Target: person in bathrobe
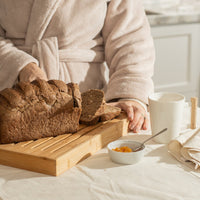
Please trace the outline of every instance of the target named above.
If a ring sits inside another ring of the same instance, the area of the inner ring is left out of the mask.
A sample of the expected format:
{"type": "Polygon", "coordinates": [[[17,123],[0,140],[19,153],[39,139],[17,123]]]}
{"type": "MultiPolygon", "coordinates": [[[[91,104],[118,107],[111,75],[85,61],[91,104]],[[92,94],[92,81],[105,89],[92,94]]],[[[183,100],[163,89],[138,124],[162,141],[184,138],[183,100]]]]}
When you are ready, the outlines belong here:
{"type": "Polygon", "coordinates": [[[149,125],[146,108],[149,94],[153,92],[153,83],[151,78],[153,74],[154,57],[154,47],[149,25],[143,8],[141,0],[41,0],[0,0],[0,90],[7,87],[11,87],[18,81],[32,81],[37,78],[46,79],[59,79],[68,82],[74,82],[79,84],[80,90],[82,92],[92,88],[104,89],[106,101],[113,105],[120,107],[127,112],[128,118],[130,122],[129,127],[133,132],[137,132],[141,129],[147,129],[149,125]],[[109,80],[106,76],[109,68],[109,80]]]}

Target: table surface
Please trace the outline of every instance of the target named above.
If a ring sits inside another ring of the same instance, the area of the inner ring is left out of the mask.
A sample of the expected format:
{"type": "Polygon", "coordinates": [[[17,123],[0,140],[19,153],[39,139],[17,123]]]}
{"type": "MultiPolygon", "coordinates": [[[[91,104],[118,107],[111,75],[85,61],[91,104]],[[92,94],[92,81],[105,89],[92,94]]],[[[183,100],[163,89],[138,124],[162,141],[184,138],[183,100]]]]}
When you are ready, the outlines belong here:
{"type": "MultiPolygon", "coordinates": [[[[105,148],[95,154],[59,176],[55,177],[28,171],[0,165],[0,200],[33,200],[58,200],[64,200],[68,199],[73,200],[143,200],[153,200],[157,199],[162,200],[191,200],[200,200],[200,173],[193,171],[179,162],[173,157],[169,153],[165,144],[157,144],[150,140],[146,145],[144,158],[139,162],[133,165],[122,165],[114,163],[108,157],[107,149],[105,148]]],[[[148,137],[152,133],[149,131],[142,131],[138,134],[130,133],[122,138],[120,139],[127,139],[139,141],[142,141],[148,137]]],[[[183,129],[185,129],[188,124],[189,114],[183,121],[183,129]]],[[[198,110],[198,120],[200,115],[200,110],[198,110]]]]}

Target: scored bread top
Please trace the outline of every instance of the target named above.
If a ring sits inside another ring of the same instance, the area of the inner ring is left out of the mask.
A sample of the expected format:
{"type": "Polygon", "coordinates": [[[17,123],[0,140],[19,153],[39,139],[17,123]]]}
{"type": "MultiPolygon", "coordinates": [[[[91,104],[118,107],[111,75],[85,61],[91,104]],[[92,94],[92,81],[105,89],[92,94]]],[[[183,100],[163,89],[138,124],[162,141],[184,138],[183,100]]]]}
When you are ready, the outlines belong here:
{"type": "MultiPolygon", "coordinates": [[[[27,107],[27,104],[34,104],[38,102],[38,101],[42,101],[46,103],[48,106],[52,106],[58,99],[62,100],[64,98],[73,99],[73,95],[74,91],[73,90],[79,91],[78,86],[78,85],[73,83],[69,84],[65,84],[63,81],[57,80],[51,80],[47,81],[39,79],[38,79],[31,82],[20,82],[16,84],[13,88],[7,88],[1,91],[0,94],[0,107],[1,105],[0,114],[1,114],[5,112],[5,110],[11,110],[16,109],[23,110],[24,107],[27,107]]],[[[81,106],[80,102],[79,104],[75,106],[77,107],[81,106]]],[[[78,96],[74,98],[77,100],[78,96]]]]}
{"type": "Polygon", "coordinates": [[[8,143],[39,139],[39,138],[57,136],[66,133],[73,133],[77,131],[79,126],[79,120],[81,112],[81,105],[78,98],[81,94],[80,94],[78,85],[73,83],[67,85],[63,82],[58,80],[53,80],[47,81],[39,79],[32,82],[20,82],[12,88],[7,88],[0,92],[0,143],[8,143]],[[76,94],[76,97],[73,95],[76,94]]]}

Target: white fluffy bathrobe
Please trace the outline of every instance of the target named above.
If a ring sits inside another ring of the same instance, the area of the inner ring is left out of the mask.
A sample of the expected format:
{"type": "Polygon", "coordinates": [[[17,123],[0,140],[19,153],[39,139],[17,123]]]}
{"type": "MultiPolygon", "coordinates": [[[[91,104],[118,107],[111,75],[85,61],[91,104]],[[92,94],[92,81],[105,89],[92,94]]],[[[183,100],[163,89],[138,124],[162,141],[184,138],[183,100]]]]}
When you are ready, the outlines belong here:
{"type": "Polygon", "coordinates": [[[20,70],[26,65],[31,62],[35,62],[44,70],[47,75],[48,79],[59,79],[68,82],[74,82],[78,83],[82,92],[90,88],[104,88],[106,92],[106,100],[121,98],[135,98],[147,103],[147,97],[153,90],[153,84],[151,78],[153,73],[154,57],[154,48],[149,26],[140,0],[38,0],[0,0],[0,90],[7,87],[12,87],[16,81],[20,70]],[[104,62],[105,60],[109,69],[109,83],[104,87],[106,82],[104,75],[105,71],[104,62]]]}

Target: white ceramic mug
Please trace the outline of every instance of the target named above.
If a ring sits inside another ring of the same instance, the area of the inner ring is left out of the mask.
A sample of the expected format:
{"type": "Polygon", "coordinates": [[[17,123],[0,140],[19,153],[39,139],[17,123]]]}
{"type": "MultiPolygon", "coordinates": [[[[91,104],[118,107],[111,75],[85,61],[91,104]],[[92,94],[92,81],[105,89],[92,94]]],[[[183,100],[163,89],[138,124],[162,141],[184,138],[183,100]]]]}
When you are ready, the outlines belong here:
{"type": "Polygon", "coordinates": [[[170,141],[178,136],[180,132],[181,124],[183,113],[185,98],[182,94],[177,93],[165,92],[161,92],[159,93],[155,93],[149,96],[149,106],[150,118],[152,134],[154,135],[155,134],[162,130],[162,129],[167,128],[167,131],[166,131],[160,135],[154,138],[154,141],[160,143],[169,143],[170,141]]]}

